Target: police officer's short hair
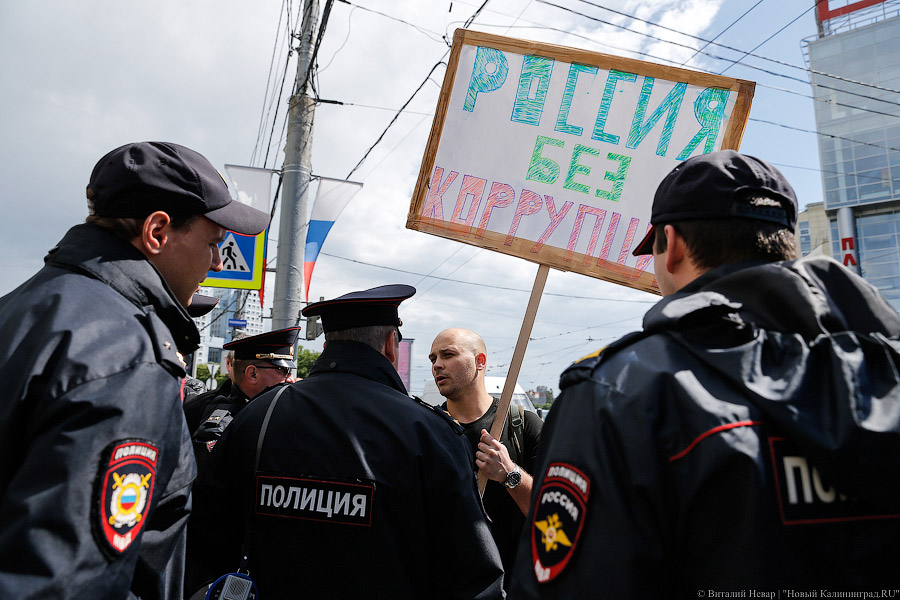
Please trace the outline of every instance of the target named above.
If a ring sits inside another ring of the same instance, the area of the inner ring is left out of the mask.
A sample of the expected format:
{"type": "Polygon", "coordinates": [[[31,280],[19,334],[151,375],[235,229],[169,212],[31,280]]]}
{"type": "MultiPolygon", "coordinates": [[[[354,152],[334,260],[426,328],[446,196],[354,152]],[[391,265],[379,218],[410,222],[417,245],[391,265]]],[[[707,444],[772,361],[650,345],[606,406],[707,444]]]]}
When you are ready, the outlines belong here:
{"type": "Polygon", "coordinates": [[[380,352],[382,351],[386,338],[393,332],[397,332],[397,340],[401,339],[398,327],[391,325],[378,325],[374,326],[369,326],[338,330],[325,333],[325,342],[351,341],[360,342],[365,344],[380,352]]]}
{"type": "MultiPolygon", "coordinates": [[[[103,217],[95,215],[90,215],[84,220],[89,224],[97,226],[110,231],[119,238],[126,241],[130,241],[140,236],[142,227],[145,219],[130,217],[103,217]]],[[[172,229],[179,230],[190,227],[193,223],[200,215],[188,215],[170,216],[172,229]]]]}
{"type": "MultiPolygon", "coordinates": [[[[656,228],[654,251],[660,253],[666,251],[665,225],[672,225],[683,238],[692,262],[699,268],[707,270],[726,264],[747,260],[759,260],[769,262],[797,259],[796,241],[793,231],[778,223],[748,219],[733,218],[731,219],[710,219],[677,221],[668,223],[660,223],[656,228]]],[[[779,202],[773,199],[760,197],[747,200],[748,204],[756,206],[780,206],[779,202]]]]}

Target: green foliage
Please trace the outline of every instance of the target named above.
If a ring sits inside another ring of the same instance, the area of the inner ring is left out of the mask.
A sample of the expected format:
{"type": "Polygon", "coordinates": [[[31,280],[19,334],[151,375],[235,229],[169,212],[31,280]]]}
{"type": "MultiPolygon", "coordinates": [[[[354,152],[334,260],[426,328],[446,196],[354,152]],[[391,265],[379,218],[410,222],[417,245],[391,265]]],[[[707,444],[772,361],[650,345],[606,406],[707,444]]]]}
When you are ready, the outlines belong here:
{"type": "Polygon", "coordinates": [[[320,355],[321,353],[306,349],[299,345],[295,359],[297,366],[297,378],[303,378],[307,377],[311,368],[320,355]]]}
{"type": "Polygon", "coordinates": [[[215,379],[216,385],[216,389],[218,389],[228,377],[227,371],[223,372],[221,371],[216,374],[215,379]]]}
{"type": "Polygon", "coordinates": [[[196,374],[196,378],[202,381],[206,382],[210,377],[210,373],[208,367],[205,363],[200,363],[202,364],[197,365],[196,374]]]}
{"type": "Polygon", "coordinates": [[[553,391],[548,389],[545,396],[546,400],[546,404],[549,409],[549,406],[553,404],[554,400],[554,395],[553,391]]]}

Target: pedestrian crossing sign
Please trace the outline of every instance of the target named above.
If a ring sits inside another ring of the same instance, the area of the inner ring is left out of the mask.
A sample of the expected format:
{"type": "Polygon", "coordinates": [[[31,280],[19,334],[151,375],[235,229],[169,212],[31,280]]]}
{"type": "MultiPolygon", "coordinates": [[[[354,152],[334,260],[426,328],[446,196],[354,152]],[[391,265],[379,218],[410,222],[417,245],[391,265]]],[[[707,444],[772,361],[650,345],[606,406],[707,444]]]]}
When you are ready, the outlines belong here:
{"type": "Polygon", "coordinates": [[[256,236],[247,236],[228,231],[224,240],[219,245],[219,251],[223,266],[222,271],[217,272],[210,271],[206,280],[200,284],[201,286],[240,289],[258,289],[262,286],[267,230],[256,236]]]}

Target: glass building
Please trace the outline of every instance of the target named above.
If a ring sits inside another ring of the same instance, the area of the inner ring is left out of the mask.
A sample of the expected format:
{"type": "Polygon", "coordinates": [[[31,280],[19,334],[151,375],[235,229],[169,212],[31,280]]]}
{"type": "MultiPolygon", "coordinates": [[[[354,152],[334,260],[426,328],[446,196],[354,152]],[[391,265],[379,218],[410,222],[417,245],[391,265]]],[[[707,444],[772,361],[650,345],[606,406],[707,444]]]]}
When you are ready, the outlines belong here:
{"type": "Polygon", "coordinates": [[[265,327],[263,312],[260,302],[258,292],[223,288],[205,288],[200,291],[205,295],[219,297],[219,302],[211,312],[195,320],[201,335],[200,345],[195,354],[194,364],[207,363],[224,363],[222,345],[232,340],[237,330],[246,335],[257,335],[269,330],[265,327]],[[236,329],[228,323],[233,318],[239,318],[247,322],[244,328],[236,329]]]}
{"type": "Polygon", "coordinates": [[[798,239],[804,255],[817,251],[829,251],[839,261],[858,272],[882,291],[896,309],[900,311],[900,92],[900,0],[823,0],[817,4],[818,36],[806,42],[814,98],[825,203],[810,204],[798,221],[798,239]]]}

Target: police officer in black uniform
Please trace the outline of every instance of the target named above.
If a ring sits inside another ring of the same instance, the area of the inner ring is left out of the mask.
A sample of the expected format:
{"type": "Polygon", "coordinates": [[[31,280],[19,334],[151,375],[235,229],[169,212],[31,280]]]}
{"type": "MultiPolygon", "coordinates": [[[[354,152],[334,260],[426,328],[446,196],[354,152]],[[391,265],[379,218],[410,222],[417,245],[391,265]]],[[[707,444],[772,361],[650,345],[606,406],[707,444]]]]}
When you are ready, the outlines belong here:
{"type": "Polygon", "coordinates": [[[396,370],[400,341],[398,305],[416,291],[407,285],[388,285],[306,306],[304,316],[321,315],[327,345],[306,379],[259,396],[235,418],[215,448],[195,487],[195,514],[190,525],[191,555],[203,566],[207,579],[244,567],[257,584],[261,598],[501,598],[503,569],[477,496],[470,449],[458,425],[441,412],[410,398],[396,370]]]}
{"type": "Polygon", "coordinates": [[[900,588],[900,479],[900,317],[875,288],[828,256],[795,257],[796,197],[791,186],[772,164],[726,149],[690,158],[674,168],[658,187],[650,214],[653,227],[633,253],[652,254],[662,299],[644,316],[644,328],[575,363],[560,378],[561,393],[548,416],[536,465],[531,509],[514,566],[510,595],[518,599],[769,597],[862,597],[900,588]]]}
{"type": "Polygon", "coordinates": [[[233,418],[240,411],[257,395],[272,386],[293,381],[291,370],[297,368],[294,359],[294,346],[299,334],[300,327],[290,327],[232,341],[224,345],[223,349],[234,352],[232,367],[232,385],[222,392],[215,394],[205,394],[186,402],[184,408],[199,467],[203,466],[206,458],[233,418]]]}
{"type": "Polygon", "coordinates": [[[270,215],[232,200],[223,178],[203,156],[180,145],[163,142],[129,143],[106,154],[95,166],[86,189],[90,211],[85,223],[72,227],[46,257],[43,269],[0,301],[0,541],[0,598],[139,598],[176,599],[181,597],[186,522],[190,509],[189,491],[196,471],[181,406],[181,386],[185,371],[178,353],[188,355],[198,346],[199,334],[186,309],[209,270],[222,270],[217,247],[229,229],[254,236],[266,228],[270,215]]]}

